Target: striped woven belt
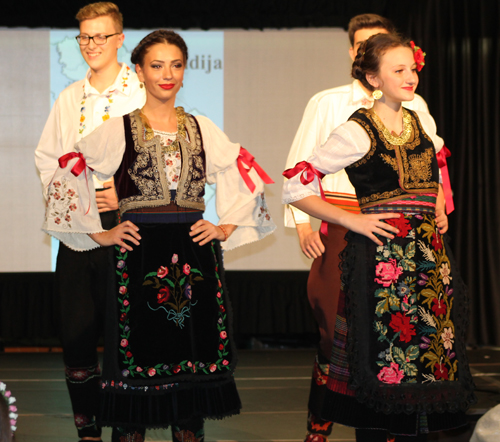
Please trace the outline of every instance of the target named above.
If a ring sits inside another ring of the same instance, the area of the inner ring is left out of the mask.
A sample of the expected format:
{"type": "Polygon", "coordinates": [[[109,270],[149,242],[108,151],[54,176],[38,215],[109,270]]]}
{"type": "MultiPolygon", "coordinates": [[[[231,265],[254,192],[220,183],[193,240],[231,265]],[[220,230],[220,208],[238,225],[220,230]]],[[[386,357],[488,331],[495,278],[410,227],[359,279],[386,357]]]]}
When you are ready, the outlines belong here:
{"type": "Polygon", "coordinates": [[[366,214],[370,213],[393,212],[418,213],[435,213],[436,199],[436,194],[420,194],[416,195],[408,195],[403,198],[394,201],[386,202],[382,204],[365,208],[362,209],[362,213],[366,214]]]}

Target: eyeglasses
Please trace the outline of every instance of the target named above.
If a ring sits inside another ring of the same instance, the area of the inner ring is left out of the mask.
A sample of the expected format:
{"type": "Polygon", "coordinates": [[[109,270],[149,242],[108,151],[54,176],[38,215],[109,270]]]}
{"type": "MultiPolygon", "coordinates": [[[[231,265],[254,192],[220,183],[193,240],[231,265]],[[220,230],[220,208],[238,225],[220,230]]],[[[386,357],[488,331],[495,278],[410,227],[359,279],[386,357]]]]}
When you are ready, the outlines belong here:
{"type": "Polygon", "coordinates": [[[108,38],[115,35],[119,35],[121,33],[113,33],[115,34],[105,35],[99,35],[91,36],[83,35],[79,35],[75,37],[79,45],[84,46],[89,44],[92,39],[96,45],[102,45],[106,44],[108,38]]]}

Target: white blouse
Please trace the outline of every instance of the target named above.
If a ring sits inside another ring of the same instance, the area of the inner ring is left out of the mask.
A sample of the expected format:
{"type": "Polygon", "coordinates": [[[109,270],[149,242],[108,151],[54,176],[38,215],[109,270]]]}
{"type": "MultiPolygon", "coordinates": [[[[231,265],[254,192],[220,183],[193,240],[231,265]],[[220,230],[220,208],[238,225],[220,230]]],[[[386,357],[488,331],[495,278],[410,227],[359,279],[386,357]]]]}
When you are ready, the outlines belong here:
{"type": "MultiPolygon", "coordinates": [[[[371,146],[371,142],[367,133],[359,124],[354,121],[347,121],[332,132],[325,143],[321,146],[316,146],[312,154],[306,161],[319,171],[325,174],[330,174],[335,173],[345,168],[359,160],[368,152],[371,146]]],[[[318,179],[314,179],[311,183],[304,185],[300,180],[300,173],[285,182],[283,187],[282,200],[283,204],[289,204],[312,195],[320,195],[320,190],[318,179]]],[[[437,135],[435,122],[431,115],[425,112],[419,111],[415,111],[418,115],[423,128],[432,141],[435,147],[436,153],[440,151],[444,144],[443,139],[437,135]]]]}
{"type": "Polygon", "coordinates": [[[166,175],[169,188],[169,190],[176,190],[178,186],[178,182],[180,177],[182,163],[181,158],[180,150],[168,150],[168,147],[174,143],[177,133],[172,133],[154,130],[154,134],[160,137],[162,147],[166,148],[164,151],[163,163],[165,175],[166,175]]]}
{"type": "MultiPolygon", "coordinates": [[[[82,251],[100,247],[87,234],[103,232],[95,198],[95,188],[90,184],[93,174],[103,181],[109,180],[120,166],[126,147],[123,117],[110,119],[75,145],[75,155],[81,153],[85,160],[86,166],[81,174],[75,175],[71,171],[80,160],[76,158],[71,159],[65,168],[58,168],[49,187],[45,221],[42,229],[60,240],[73,250],[82,251]]],[[[216,209],[220,225],[233,224],[239,226],[227,240],[221,243],[223,249],[228,250],[261,239],[274,231],[276,227],[269,214],[264,195],[264,183],[253,167],[248,173],[256,187],[252,193],[240,175],[237,162],[241,146],[230,141],[226,135],[208,118],[201,116],[196,117],[200,127],[206,159],[206,176],[208,184],[216,184],[216,209]]],[[[173,163],[171,168],[167,166],[168,155],[165,159],[165,170],[167,174],[175,173],[178,162],[173,163]]],[[[166,134],[167,139],[175,134],[166,134]]]]}

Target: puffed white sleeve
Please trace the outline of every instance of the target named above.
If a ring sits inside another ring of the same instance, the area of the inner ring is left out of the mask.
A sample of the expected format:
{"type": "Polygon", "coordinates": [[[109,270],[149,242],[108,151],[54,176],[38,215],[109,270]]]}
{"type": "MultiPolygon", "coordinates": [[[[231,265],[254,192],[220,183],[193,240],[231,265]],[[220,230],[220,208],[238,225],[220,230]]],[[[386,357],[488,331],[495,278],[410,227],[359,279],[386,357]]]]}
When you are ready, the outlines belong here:
{"type": "Polygon", "coordinates": [[[45,218],[42,230],[58,239],[70,248],[76,251],[90,250],[100,246],[90,238],[87,234],[103,232],[95,196],[95,190],[92,178],[93,174],[103,181],[109,180],[118,168],[121,162],[125,147],[125,141],[123,117],[109,119],[86,137],[79,141],[74,147],[74,151],[66,154],[59,158],[58,166],[48,187],[45,218]]]}
{"type": "Polygon", "coordinates": [[[227,241],[222,242],[221,245],[224,250],[230,250],[242,245],[259,240],[272,233],[276,228],[266,204],[264,192],[264,182],[253,166],[248,172],[248,176],[255,186],[252,192],[243,178],[238,167],[238,160],[241,150],[241,145],[230,141],[225,133],[220,130],[210,119],[197,115],[196,119],[200,125],[204,149],[206,154],[207,182],[211,184],[216,184],[216,209],[219,220],[218,225],[231,224],[238,226],[227,241]]]}
{"type": "Polygon", "coordinates": [[[289,204],[313,195],[321,196],[320,179],[325,175],[335,173],[341,170],[360,159],[368,152],[371,144],[367,133],[359,124],[353,121],[347,121],[332,132],[326,142],[321,146],[316,146],[311,156],[305,161],[299,163],[294,167],[286,170],[284,174],[288,179],[283,185],[282,204],[289,204]]]}

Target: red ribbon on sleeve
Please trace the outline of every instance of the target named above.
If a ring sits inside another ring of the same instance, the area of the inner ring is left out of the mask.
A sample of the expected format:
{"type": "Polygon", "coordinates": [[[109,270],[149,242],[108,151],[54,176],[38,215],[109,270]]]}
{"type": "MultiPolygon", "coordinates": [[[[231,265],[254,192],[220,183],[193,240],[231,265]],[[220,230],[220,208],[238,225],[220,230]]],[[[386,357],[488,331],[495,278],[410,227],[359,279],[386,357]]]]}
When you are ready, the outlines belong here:
{"type": "Polygon", "coordinates": [[[78,176],[85,170],[86,166],[86,162],[84,157],[82,153],[78,152],[70,152],[60,157],[58,161],[61,168],[65,168],[71,159],[78,158],[78,160],[75,164],[71,170],[71,172],[74,176],[78,176]]]}
{"type": "MultiPolygon", "coordinates": [[[[71,152],[64,155],[58,159],[59,164],[60,168],[65,169],[69,161],[75,158],[78,158],[78,160],[75,164],[71,170],[72,174],[77,177],[83,172],[85,173],[87,188],[89,196],[90,198],[90,192],[88,183],[88,179],[86,169],[87,165],[84,157],[81,152],[71,152]]],[[[89,198],[89,205],[85,215],[87,215],[91,206],[89,198]]],[[[90,170],[94,170],[93,169],[89,167],[90,170]]]]}
{"type": "Polygon", "coordinates": [[[438,165],[441,170],[442,182],[446,206],[446,214],[450,214],[454,209],[454,205],[451,186],[450,182],[448,169],[447,162],[446,158],[451,156],[451,153],[447,147],[443,146],[441,150],[437,153],[436,158],[437,156],[438,165]]]}
{"type": "MultiPolygon", "coordinates": [[[[307,185],[313,181],[317,176],[319,185],[322,200],[327,201],[323,190],[322,183],[322,178],[326,175],[316,169],[309,163],[305,161],[300,161],[294,168],[288,169],[283,172],[283,176],[289,179],[295,176],[300,173],[300,180],[303,185],[307,185]]],[[[328,228],[327,223],[323,219],[320,230],[325,236],[328,236],[328,228]]]]}
{"type": "Polygon", "coordinates": [[[245,183],[251,192],[255,190],[256,186],[248,174],[253,167],[265,184],[273,184],[274,182],[267,174],[259,165],[255,160],[255,157],[250,154],[247,150],[242,147],[241,146],[239,155],[237,159],[237,163],[239,171],[245,183]]]}

